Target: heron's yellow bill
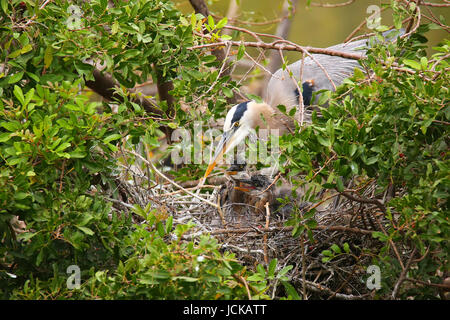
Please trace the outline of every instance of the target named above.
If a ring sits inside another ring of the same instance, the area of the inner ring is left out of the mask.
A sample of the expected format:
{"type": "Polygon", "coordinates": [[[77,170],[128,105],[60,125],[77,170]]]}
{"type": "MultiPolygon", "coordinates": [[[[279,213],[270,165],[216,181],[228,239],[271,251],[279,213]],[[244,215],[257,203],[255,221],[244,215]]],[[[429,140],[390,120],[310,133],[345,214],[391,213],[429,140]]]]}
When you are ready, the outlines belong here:
{"type": "Polygon", "coordinates": [[[213,161],[213,162],[209,164],[205,173],[204,178],[205,180],[207,177],[212,171],[216,165],[217,164],[216,161],[213,161]]]}
{"type": "Polygon", "coordinates": [[[212,160],[208,166],[204,176],[204,179],[206,179],[215,167],[219,161],[223,158],[223,156],[227,151],[233,147],[234,147],[233,141],[235,140],[234,135],[235,130],[231,130],[229,131],[224,133],[216,149],[215,154],[212,160]]]}

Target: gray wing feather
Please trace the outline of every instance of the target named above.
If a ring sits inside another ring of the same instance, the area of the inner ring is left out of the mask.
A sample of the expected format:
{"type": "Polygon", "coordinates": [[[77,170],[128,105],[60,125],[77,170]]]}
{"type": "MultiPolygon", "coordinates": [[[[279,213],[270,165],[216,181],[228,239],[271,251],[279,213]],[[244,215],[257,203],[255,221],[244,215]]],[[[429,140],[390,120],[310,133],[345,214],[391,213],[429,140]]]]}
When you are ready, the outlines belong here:
{"type": "MultiPolygon", "coordinates": [[[[314,91],[318,91],[323,89],[334,90],[333,86],[330,80],[331,79],[337,88],[344,80],[352,75],[355,68],[361,68],[358,61],[337,56],[333,56],[321,54],[311,54],[316,61],[307,56],[304,60],[303,71],[303,76],[300,83],[312,80],[314,81],[314,91]],[[317,61],[326,70],[330,78],[329,80],[323,69],[315,62],[317,61]]],[[[295,106],[298,106],[298,97],[296,93],[297,86],[294,81],[289,75],[289,69],[292,73],[297,82],[300,79],[302,60],[300,60],[287,66],[287,70],[280,69],[274,74],[269,82],[266,90],[265,99],[272,107],[282,104],[286,106],[288,110],[295,106]]],[[[327,49],[350,53],[366,53],[368,45],[367,39],[364,39],[348,43],[335,45],[328,48],[327,49]]],[[[391,36],[392,30],[382,34],[387,38],[391,36]]],[[[405,33],[401,29],[400,34],[405,33]]]]}
{"type": "MultiPolygon", "coordinates": [[[[334,89],[332,84],[323,70],[325,69],[336,87],[340,85],[344,80],[353,74],[355,68],[360,66],[357,60],[349,59],[337,56],[333,56],[320,54],[312,54],[315,61],[309,57],[304,58],[303,71],[303,76],[300,80],[302,60],[296,62],[289,65],[286,70],[279,69],[273,76],[269,82],[267,88],[266,101],[272,106],[283,104],[289,108],[298,105],[298,98],[295,92],[297,87],[293,79],[289,75],[290,70],[294,76],[296,81],[302,83],[306,81],[314,80],[314,91],[325,89],[330,90],[334,89]],[[322,69],[318,64],[319,63],[324,69],[322,69]]],[[[327,48],[334,50],[351,53],[357,53],[355,52],[366,53],[364,47],[366,42],[365,40],[350,43],[346,45],[342,44],[337,45],[327,48]]]]}

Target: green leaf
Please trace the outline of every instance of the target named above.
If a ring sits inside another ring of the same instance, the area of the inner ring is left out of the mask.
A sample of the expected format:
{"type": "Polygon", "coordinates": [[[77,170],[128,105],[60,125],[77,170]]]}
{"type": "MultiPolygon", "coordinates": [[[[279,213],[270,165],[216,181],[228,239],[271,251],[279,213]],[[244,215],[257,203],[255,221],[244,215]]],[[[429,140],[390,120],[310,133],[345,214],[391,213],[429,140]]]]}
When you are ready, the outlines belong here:
{"type": "Polygon", "coordinates": [[[33,97],[34,95],[35,89],[33,88],[31,88],[25,95],[23,106],[27,106],[33,97]]]}
{"type": "Polygon", "coordinates": [[[419,62],[412,60],[408,59],[404,59],[403,62],[406,65],[417,70],[421,70],[421,64],[419,62]]]}
{"type": "Polygon", "coordinates": [[[422,57],[420,60],[422,70],[426,70],[427,69],[428,61],[426,57],[422,57]]]}
{"type": "Polygon", "coordinates": [[[145,278],[159,279],[163,280],[165,279],[169,279],[170,277],[170,273],[164,270],[160,270],[158,271],[149,271],[144,274],[147,277],[145,278]]]}
{"type": "Polygon", "coordinates": [[[431,124],[433,120],[434,119],[428,119],[424,121],[423,121],[421,126],[420,128],[423,134],[426,134],[427,130],[427,129],[431,124]]]}
{"type": "Polygon", "coordinates": [[[123,55],[123,58],[126,59],[134,58],[135,57],[141,55],[141,51],[137,49],[129,49],[131,50],[127,50],[123,55]]]}
{"type": "Polygon", "coordinates": [[[4,13],[7,14],[9,13],[8,6],[8,0],[1,0],[0,5],[1,3],[1,7],[4,13]]]}
{"type": "Polygon", "coordinates": [[[223,87],[222,90],[225,96],[229,98],[233,97],[233,91],[227,87],[223,87]]]}
{"type": "Polygon", "coordinates": [[[60,144],[58,148],[54,151],[57,153],[59,153],[71,146],[72,145],[68,142],[66,142],[61,144],[60,144]]]}
{"type": "Polygon", "coordinates": [[[283,105],[277,105],[277,108],[284,114],[286,114],[286,107],[283,105]]]}
{"type": "Polygon", "coordinates": [[[26,242],[35,236],[36,235],[40,233],[36,232],[35,233],[29,232],[23,232],[25,233],[18,234],[17,237],[18,240],[22,240],[22,241],[26,242]]]}
{"type": "Polygon", "coordinates": [[[22,105],[24,104],[25,100],[22,90],[19,86],[15,85],[14,88],[13,92],[16,97],[22,105]]]}
{"type": "Polygon", "coordinates": [[[212,16],[209,15],[207,19],[208,23],[208,27],[209,26],[211,30],[215,30],[214,29],[215,24],[213,19],[212,16]]]}
{"type": "Polygon", "coordinates": [[[29,196],[29,194],[25,192],[17,192],[14,196],[15,199],[18,200],[22,200],[29,196]]]}
{"type": "Polygon", "coordinates": [[[377,162],[378,160],[378,156],[374,156],[374,157],[369,158],[363,162],[365,162],[365,164],[370,165],[371,165],[377,162]]]}
{"type": "Polygon", "coordinates": [[[245,52],[245,47],[242,42],[241,45],[239,47],[237,55],[237,61],[239,61],[244,56],[245,52]]]}
{"type": "Polygon", "coordinates": [[[329,138],[322,137],[321,135],[317,135],[317,139],[320,144],[326,147],[331,147],[331,142],[329,138]]]}
{"type": "Polygon", "coordinates": [[[172,230],[173,220],[173,216],[171,216],[167,219],[166,223],[166,227],[165,228],[166,234],[169,234],[172,230]]]}
{"type": "Polygon", "coordinates": [[[8,59],[9,58],[13,59],[19,56],[20,54],[21,56],[21,49],[18,49],[12,52],[12,53],[8,55],[8,59]]]}
{"type": "Polygon", "coordinates": [[[336,180],[336,187],[339,192],[344,192],[345,189],[343,183],[342,178],[338,177],[336,180]]]}
{"type": "Polygon", "coordinates": [[[84,158],[88,155],[87,154],[86,152],[79,149],[77,149],[71,152],[69,152],[69,154],[70,158],[75,159],[79,159],[84,158]]]}
{"type": "Polygon", "coordinates": [[[357,150],[357,145],[355,144],[351,144],[349,148],[350,148],[349,151],[349,156],[352,157],[353,157],[353,156],[357,150]]]}
{"type": "Polygon", "coordinates": [[[365,78],[365,74],[363,72],[360,68],[355,68],[354,71],[354,75],[355,79],[360,80],[358,79],[363,79],[365,78]]]}
{"type": "Polygon", "coordinates": [[[0,134],[0,143],[2,143],[8,141],[11,137],[11,133],[7,132],[5,133],[0,134]]]}
{"type": "Polygon", "coordinates": [[[330,99],[331,93],[330,91],[326,91],[321,94],[320,95],[318,101],[318,105],[322,105],[324,104],[330,99]]]}
{"type": "Polygon", "coordinates": [[[383,233],[378,231],[376,231],[372,233],[372,237],[374,238],[378,238],[379,240],[384,242],[388,240],[390,238],[383,233]]]}
{"type": "Polygon", "coordinates": [[[207,56],[203,56],[202,55],[201,60],[206,63],[211,63],[217,60],[217,58],[213,55],[205,55],[207,56]]]}
{"type": "Polygon", "coordinates": [[[32,50],[33,48],[31,44],[28,44],[24,46],[21,50],[21,54],[24,54],[32,50]]]}
{"type": "Polygon", "coordinates": [[[252,275],[246,278],[248,279],[245,280],[250,281],[254,281],[256,282],[265,280],[265,279],[264,275],[261,275],[260,273],[256,273],[252,275]]]}
{"type": "Polygon", "coordinates": [[[114,140],[120,139],[122,136],[119,134],[112,134],[107,137],[103,139],[103,142],[106,144],[114,140]]]}
{"type": "Polygon", "coordinates": [[[359,169],[358,168],[358,164],[356,162],[352,161],[350,163],[350,168],[353,174],[358,174],[359,169]]]}
{"type": "Polygon", "coordinates": [[[349,253],[350,252],[350,248],[348,243],[346,241],[343,245],[343,248],[346,253],[349,253]]]}
{"type": "Polygon", "coordinates": [[[93,235],[94,233],[90,228],[82,226],[75,226],[86,234],[89,235],[93,235]]]}
{"type": "Polygon", "coordinates": [[[35,74],[30,72],[26,72],[27,77],[28,76],[36,82],[39,83],[40,81],[40,80],[39,76],[35,74]]]}
{"type": "Polygon", "coordinates": [[[227,17],[225,17],[221,19],[216,25],[216,29],[221,29],[226,25],[228,21],[227,17]]]}
{"type": "Polygon", "coordinates": [[[283,276],[292,269],[293,269],[293,265],[289,265],[285,267],[278,273],[277,277],[281,277],[283,276]]]}
{"type": "Polygon", "coordinates": [[[292,297],[292,299],[299,300],[301,300],[301,298],[294,287],[290,283],[286,281],[282,281],[282,283],[286,291],[287,295],[292,297]]]}
{"type": "MultiPolygon", "coordinates": [[[[14,132],[20,130],[21,126],[20,122],[16,120],[13,121],[8,122],[4,122],[0,124],[7,130],[11,132],[14,132]]],[[[7,134],[9,134],[8,132],[7,134]]]]}
{"type": "Polygon", "coordinates": [[[257,102],[258,103],[262,103],[263,101],[261,97],[257,95],[251,94],[247,94],[247,96],[248,98],[253,100],[257,102]]]}
{"type": "Polygon", "coordinates": [[[44,56],[44,64],[45,68],[49,68],[53,60],[53,49],[51,45],[50,45],[45,49],[44,56]]]}
{"type": "Polygon", "coordinates": [[[341,253],[341,250],[339,246],[335,244],[334,243],[331,247],[331,248],[334,252],[338,254],[341,253]]]}
{"type": "Polygon", "coordinates": [[[172,280],[179,280],[187,282],[196,282],[200,280],[198,278],[183,276],[175,276],[177,277],[173,277],[172,280]]]}
{"type": "Polygon", "coordinates": [[[165,232],[164,227],[162,223],[163,222],[158,222],[156,225],[158,233],[160,237],[164,237],[165,236],[165,232]]]}
{"type": "Polygon", "coordinates": [[[278,261],[276,258],[274,259],[272,259],[269,265],[268,272],[268,276],[273,277],[275,272],[278,261]]]}
{"type": "Polygon", "coordinates": [[[36,262],[36,266],[39,266],[43,260],[44,254],[44,250],[41,249],[39,252],[38,256],[37,254],[36,262]]]}
{"type": "Polygon", "coordinates": [[[15,73],[14,75],[10,76],[10,78],[8,80],[8,84],[13,84],[21,80],[24,74],[24,71],[20,71],[22,72],[15,73]]]}

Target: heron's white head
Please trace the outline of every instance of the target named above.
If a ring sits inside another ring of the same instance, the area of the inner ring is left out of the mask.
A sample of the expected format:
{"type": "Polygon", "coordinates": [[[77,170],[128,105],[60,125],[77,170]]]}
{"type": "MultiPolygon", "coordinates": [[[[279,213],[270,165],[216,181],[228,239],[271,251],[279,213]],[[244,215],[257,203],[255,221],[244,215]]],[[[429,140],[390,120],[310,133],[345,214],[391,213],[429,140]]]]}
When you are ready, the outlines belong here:
{"type": "Polygon", "coordinates": [[[263,119],[269,117],[273,112],[270,106],[264,103],[258,103],[253,100],[241,103],[232,107],[227,114],[224,125],[223,132],[220,142],[216,148],[215,153],[205,173],[204,178],[205,178],[209,175],[216,165],[218,161],[222,160],[223,155],[231,150],[241,142],[257,127],[266,127],[263,119]]]}

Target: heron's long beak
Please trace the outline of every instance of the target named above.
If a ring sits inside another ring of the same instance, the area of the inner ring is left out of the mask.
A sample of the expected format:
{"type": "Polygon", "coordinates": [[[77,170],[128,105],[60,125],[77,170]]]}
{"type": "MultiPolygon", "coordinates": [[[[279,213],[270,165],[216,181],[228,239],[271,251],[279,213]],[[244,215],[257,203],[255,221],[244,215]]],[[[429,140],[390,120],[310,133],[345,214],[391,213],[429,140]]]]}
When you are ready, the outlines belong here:
{"type": "Polygon", "coordinates": [[[222,137],[217,147],[216,148],[214,156],[210,162],[204,176],[204,179],[208,178],[207,177],[212,171],[217,164],[223,157],[224,154],[226,153],[236,145],[235,140],[236,142],[236,136],[235,134],[237,130],[233,128],[228,131],[223,133],[222,137]]]}

